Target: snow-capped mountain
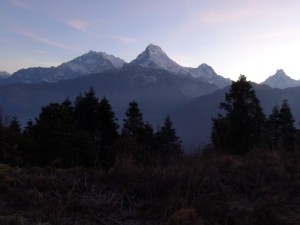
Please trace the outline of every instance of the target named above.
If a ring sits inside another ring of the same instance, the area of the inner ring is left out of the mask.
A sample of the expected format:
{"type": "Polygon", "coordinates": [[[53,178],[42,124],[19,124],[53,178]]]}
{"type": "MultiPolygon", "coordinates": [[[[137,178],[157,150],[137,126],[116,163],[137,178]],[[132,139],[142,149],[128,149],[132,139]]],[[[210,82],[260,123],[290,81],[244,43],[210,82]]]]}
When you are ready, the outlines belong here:
{"type": "Polygon", "coordinates": [[[212,67],[204,63],[197,68],[186,68],[191,75],[199,79],[204,82],[217,85],[218,87],[223,88],[227,86],[231,85],[231,80],[227,78],[225,78],[217,74],[212,67]]]}
{"type": "Polygon", "coordinates": [[[138,55],[136,59],[133,60],[130,64],[134,65],[138,65],[147,68],[163,69],[168,71],[177,75],[181,74],[182,75],[187,75],[188,71],[183,67],[178,64],[169,58],[165,52],[158,46],[151,44],[147,46],[147,48],[142,53],[138,55]]]}
{"type": "Polygon", "coordinates": [[[80,76],[95,73],[99,73],[105,71],[113,70],[121,68],[125,62],[125,61],[112,55],[109,55],[104,52],[100,52],[90,51],[89,52],[70,61],[62,64],[56,68],[63,74],[70,73],[76,73],[82,75],[80,76]]]}
{"type": "Polygon", "coordinates": [[[216,85],[220,88],[226,87],[231,84],[231,80],[216,74],[216,73],[211,67],[206,64],[201,64],[198,68],[194,68],[184,67],[178,64],[167,56],[167,54],[158,46],[151,44],[140,54],[139,54],[137,58],[130,63],[132,65],[138,65],[147,68],[164,69],[171,73],[178,75],[192,76],[199,79],[203,82],[216,85]]]}
{"type": "Polygon", "coordinates": [[[10,74],[8,72],[4,71],[0,71],[0,79],[4,79],[10,77],[10,74]]]}
{"type": "Polygon", "coordinates": [[[42,67],[36,67],[18,70],[7,79],[1,79],[0,85],[3,85],[11,83],[18,83],[33,84],[45,82],[52,83],[61,80],[66,80],[85,76],[91,74],[100,73],[110,71],[121,70],[125,68],[124,66],[126,63],[126,67],[143,68],[151,70],[153,69],[155,74],[159,70],[165,70],[174,75],[184,77],[189,77],[194,79],[198,79],[202,82],[215,85],[220,88],[230,85],[231,81],[219,75],[209,66],[205,64],[201,64],[198,68],[190,68],[181,66],[171,59],[168,56],[160,47],[152,44],[151,44],[146,47],[146,49],[140,54],[129,64],[123,60],[112,55],[102,52],[89,51],[89,52],[78,57],[70,61],[63,63],[59,66],[46,68],[42,67]]]}
{"type": "Polygon", "coordinates": [[[100,73],[106,71],[118,70],[122,67],[125,61],[112,55],[109,55],[103,52],[89,51],[89,52],[70,61],[62,64],[57,67],[44,68],[42,67],[37,67],[19,70],[12,75],[9,80],[10,83],[18,83],[16,82],[31,84],[46,82],[55,82],[61,80],[65,80],[74,78],[84,76],[95,73],[100,73]]]}
{"type": "Polygon", "coordinates": [[[265,84],[273,88],[277,88],[284,89],[290,87],[295,87],[300,86],[300,80],[296,80],[291,78],[290,76],[286,75],[284,71],[282,69],[278,69],[276,73],[265,80],[262,84],[265,84]]]}

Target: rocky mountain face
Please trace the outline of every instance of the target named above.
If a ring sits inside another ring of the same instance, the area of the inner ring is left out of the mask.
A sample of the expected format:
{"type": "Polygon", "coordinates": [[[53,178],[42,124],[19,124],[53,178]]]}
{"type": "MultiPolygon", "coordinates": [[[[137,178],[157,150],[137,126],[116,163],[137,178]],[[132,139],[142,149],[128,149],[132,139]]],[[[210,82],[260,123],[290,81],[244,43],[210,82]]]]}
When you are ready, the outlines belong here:
{"type": "Polygon", "coordinates": [[[262,84],[265,84],[273,88],[278,88],[283,89],[291,87],[295,87],[300,86],[300,80],[295,80],[293,79],[289,76],[281,69],[280,69],[273,75],[268,77],[262,84]]]}

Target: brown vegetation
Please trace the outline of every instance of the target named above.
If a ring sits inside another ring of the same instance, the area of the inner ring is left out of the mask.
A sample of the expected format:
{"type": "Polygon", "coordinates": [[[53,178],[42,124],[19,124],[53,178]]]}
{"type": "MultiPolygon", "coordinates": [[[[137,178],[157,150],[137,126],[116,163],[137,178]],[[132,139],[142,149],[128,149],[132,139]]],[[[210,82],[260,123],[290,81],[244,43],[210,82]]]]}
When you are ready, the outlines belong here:
{"type": "Polygon", "coordinates": [[[143,168],[135,165],[129,160],[120,161],[111,171],[105,172],[101,170],[76,168],[69,169],[35,168],[14,168],[4,165],[0,165],[0,224],[21,225],[33,224],[40,225],[97,224],[192,224],[207,225],[216,224],[229,225],[242,224],[246,225],[259,224],[271,225],[278,224],[300,224],[300,181],[298,156],[292,155],[282,155],[278,152],[268,152],[256,151],[249,153],[245,158],[208,151],[201,154],[196,154],[175,160],[166,167],[160,167],[156,166],[143,168]]]}

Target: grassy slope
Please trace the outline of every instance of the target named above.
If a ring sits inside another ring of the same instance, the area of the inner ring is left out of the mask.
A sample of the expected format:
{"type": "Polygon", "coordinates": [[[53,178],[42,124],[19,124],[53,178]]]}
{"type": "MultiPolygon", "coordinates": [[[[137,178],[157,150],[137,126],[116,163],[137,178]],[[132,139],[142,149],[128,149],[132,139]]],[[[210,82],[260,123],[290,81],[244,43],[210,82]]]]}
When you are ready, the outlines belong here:
{"type": "Polygon", "coordinates": [[[91,224],[187,224],[215,224],[230,225],[241,224],[245,225],[260,224],[300,224],[300,181],[297,157],[293,156],[282,156],[278,153],[252,153],[244,158],[207,152],[201,155],[195,155],[175,160],[167,167],[138,168],[132,164],[130,160],[124,160],[109,172],[95,170],[79,169],[23,168],[25,169],[14,168],[4,165],[0,165],[0,225],[19,225],[34,224],[44,225],[91,224]]]}

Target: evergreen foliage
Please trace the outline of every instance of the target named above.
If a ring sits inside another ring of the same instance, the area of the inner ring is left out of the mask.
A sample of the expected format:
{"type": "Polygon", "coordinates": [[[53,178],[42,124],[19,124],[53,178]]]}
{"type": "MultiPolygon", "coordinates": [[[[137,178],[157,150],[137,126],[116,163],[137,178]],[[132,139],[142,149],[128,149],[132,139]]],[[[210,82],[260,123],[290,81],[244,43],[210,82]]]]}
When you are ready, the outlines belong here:
{"type": "Polygon", "coordinates": [[[90,167],[95,165],[96,153],[96,148],[88,134],[84,131],[76,129],[76,125],[74,122],[74,118],[68,106],[64,104],[52,103],[47,106],[42,108],[42,110],[34,125],[30,128],[29,133],[31,133],[34,140],[34,145],[30,148],[35,148],[35,157],[36,161],[31,162],[34,164],[41,165],[55,165],[61,167],[71,167],[76,165],[80,165],[90,167]]]}
{"type": "Polygon", "coordinates": [[[164,121],[164,123],[162,127],[160,128],[156,134],[157,139],[159,148],[162,154],[167,155],[177,155],[181,154],[182,149],[181,146],[181,141],[179,137],[177,136],[176,131],[173,126],[173,122],[171,120],[169,116],[167,116],[164,121]]]}
{"type": "Polygon", "coordinates": [[[116,157],[116,153],[113,148],[113,144],[116,142],[119,137],[117,119],[115,118],[115,114],[112,110],[112,108],[108,101],[104,96],[101,101],[98,103],[97,114],[97,118],[99,122],[98,128],[99,134],[99,139],[97,144],[98,144],[100,149],[98,154],[101,164],[104,169],[108,169],[112,167],[115,162],[116,157]]]}
{"type": "Polygon", "coordinates": [[[281,135],[282,140],[282,144],[287,151],[293,151],[295,147],[295,130],[294,123],[295,121],[290,109],[289,105],[287,100],[284,100],[281,107],[280,112],[281,127],[281,131],[282,137],[281,135]]]}
{"type": "Polygon", "coordinates": [[[142,113],[141,113],[137,102],[133,101],[129,103],[129,106],[125,114],[125,118],[123,121],[123,126],[121,131],[122,143],[124,147],[122,147],[123,154],[128,155],[125,157],[131,157],[137,162],[144,165],[149,163],[149,162],[153,156],[154,138],[154,134],[152,126],[148,123],[144,122],[142,113]],[[127,147],[130,146],[130,148],[127,147]]]}
{"type": "Polygon", "coordinates": [[[84,96],[80,95],[77,97],[74,103],[74,118],[77,124],[78,128],[88,132],[95,141],[99,140],[99,130],[98,109],[98,103],[99,101],[97,97],[93,88],[90,88],[88,92],[85,92],[84,96]]]}
{"type": "Polygon", "coordinates": [[[7,163],[12,165],[27,166],[48,166],[64,168],[75,167],[79,166],[86,167],[101,167],[106,170],[111,169],[115,164],[118,157],[121,160],[128,158],[134,159],[137,164],[145,166],[152,164],[157,161],[157,157],[168,156],[180,150],[180,142],[172,123],[169,117],[167,117],[164,126],[155,134],[151,124],[144,121],[137,102],[130,102],[120,135],[118,131],[119,127],[116,117],[108,100],[104,96],[100,102],[94,90],[91,88],[86,92],[76,97],[74,103],[67,98],[61,103],[51,103],[41,108],[41,112],[35,120],[29,120],[26,127],[22,130],[17,118],[13,117],[0,117],[0,163],[7,163]]]}
{"type": "Polygon", "coordinates": [[[0,126],[0,163],[8,163],[6,164],[14,165],[19,164],[20,159],[20,155],[19,151],[18,146],[21,140],[21,127],[17,117],[7,117],[6,120],[6,125],[1,121],[4,121],[2,116],[1,115],[0,126]]]}
{"type": "Polygon", "coordinates": [[[144,124],[142,113],[141,113],[137,102],[133,101],[129,103],[129,107],[125,114],[126,118],[123,121],[123,127],[121,132],[121,136],[127,138],[129,138],[133,140],[138,142],[139,138],[140,140],[141,133],[144,130],[145,126],[145,122],[144,124]]]}
{"type": "Polygon", "coordinates": [[[271,143],[271,148],[273,149],[277,148],[279,143],[279,139],[281,135],[281,123],[280,118],[281,120],[280,111],[278,107],[279,106],[274,106],[271,113],[268,118],[267,125],[268,130],[267,131],[269,139],[270,145],[271,143]]]}
{"type": "Polygon", "coordinates": [[[218,117],[213,119],[213,126],[211,138],[215,148],[237,154],[244,154],[255,146],[260,144],[263,133],[263,129],[265,124],[265,117],[256,94],[249,81],[247,81],[245,76],[242,74],[236,82],[232,82],[231,89],[225,95],[225,102],[221,102],[219,107],[225,111],[225,115],[218,115],[218,117]]]}
{"type": "Polygon", "coordinates": [[[269,116],[268,121],[268,132],[270,137],[271,145],[273,149],[282,149],[286,151],[293,151],[295,148],[295,139],[296,129],[294,125],[295,120],[292,114],[287,100],[284,100],[279,110],[278,105],[273,108],[272,112],[269,116]]]}

